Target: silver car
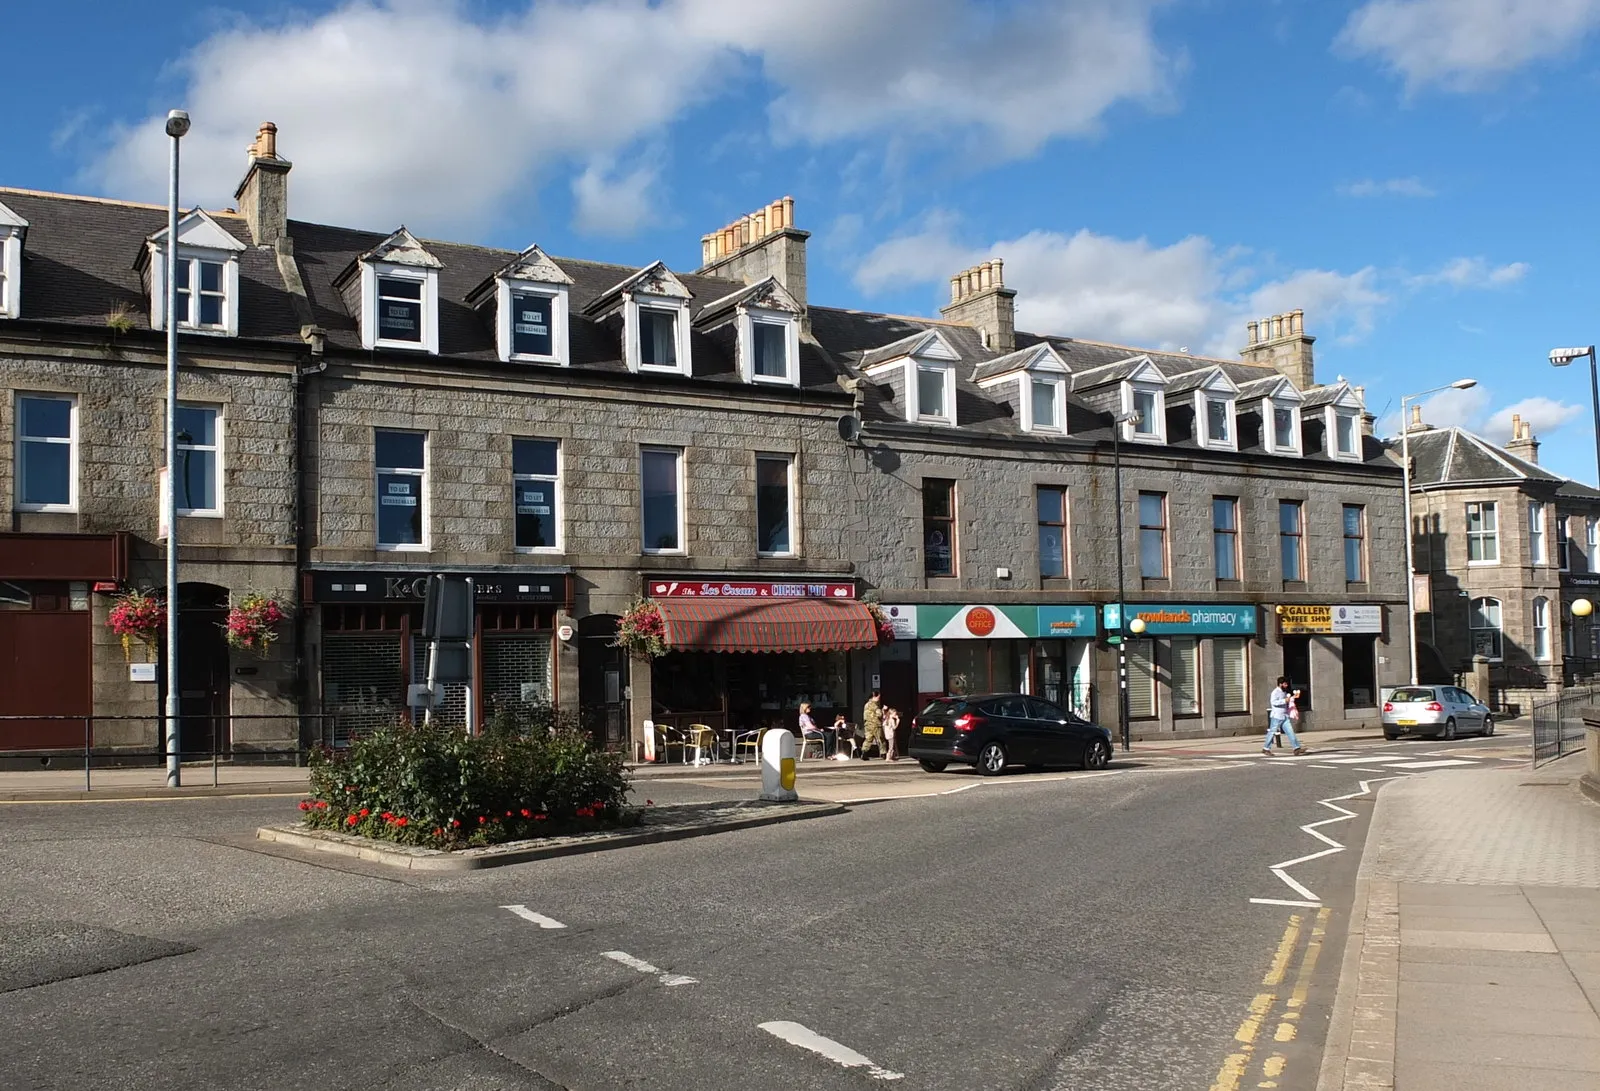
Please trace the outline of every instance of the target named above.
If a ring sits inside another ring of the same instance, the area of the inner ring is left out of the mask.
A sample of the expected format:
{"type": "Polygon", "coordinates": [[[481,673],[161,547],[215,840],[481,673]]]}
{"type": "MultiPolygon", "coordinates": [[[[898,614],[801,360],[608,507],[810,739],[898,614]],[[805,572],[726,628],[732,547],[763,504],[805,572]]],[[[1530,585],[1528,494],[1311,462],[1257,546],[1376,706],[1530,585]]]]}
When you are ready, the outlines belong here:
{"type": "Polygon", "coordinates": [[[1454,739],[1460,733],[1477,733],[1487,736],[1495,733],[1491,710],[1457,686],[1399,686],[1391,692],[1382,707],[1382,724],[1385,738],[1393,740],[1408,732],[1435,738],[1454,739]]]}

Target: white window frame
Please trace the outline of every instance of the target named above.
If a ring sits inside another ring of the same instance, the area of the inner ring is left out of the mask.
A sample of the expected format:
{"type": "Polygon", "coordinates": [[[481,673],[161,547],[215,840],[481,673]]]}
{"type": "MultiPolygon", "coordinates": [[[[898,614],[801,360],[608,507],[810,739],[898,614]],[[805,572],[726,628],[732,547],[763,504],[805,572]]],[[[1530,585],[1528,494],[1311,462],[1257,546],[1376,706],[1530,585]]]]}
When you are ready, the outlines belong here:
{"type": "Polygon", "coordinates": [[[741,375],[746,383],[795,387],[799,387],[799,323],[795,316],[787,312],[762,308],[741,308],[737,320],[737,339],[741,375]],[[782,327],[784,337],[786,372],[781,376],[765,376],[755,373],[755,328],[758,324],[782,327]]]}
{"type": "Polygon", "coordinates": [[[371,350],[376,348],[395,349],[411,352],[439,353],[438,312],[438,268],[417,265],[374,261],[362,263],[361,274],[362,312],[361,331],[363,348],[371,350]],[[423,288],[421,298],[421,339],[415,342],[379,338],[378,297],[378,278],[408,280],[420,283],[423,288]]]}
{"type": "Polygon", "coordinates": [[[1499,635],[1497,641],[1500,654],[1488,656],[1491,662],[1499,662],[1503,659],[1504,639],[1502,600],[1491,596],[1482,596],[1468,600],[1468,622],[1470,646],[1474,655],[1477,654],[1477,632],[1493,632],[1499,635]],[[1478,603],[1486,604],[1482,612],[1487,615],[1491,603],[1495,621],[1494,625],[1478,626],[1472,624],[1478,612],[1478,603]]]}
{"type": "Polygon", "coordinates": [[[1326,450],[1329,457],[1336,460],[1356,462],[1362,461],[1361,442],[1360,413],[1355,410],[1342,409],[1336,406],[1329,406],[1326,411],[1326,419],[1327,437],[1326,450]],[[1338,427],[1341,419],[1349,420],[1351,430],[1352,448],[1349,452],[1340,449],[1338,427]]]}
{"type": "Polygon", "coordinates": [[[1467,565],[1474,567],[1499,565],[1501,556],[1498,546],[1498,503],[1494,501],[1465,502],[1465,528],[1464,535],[1467,546],[1467,565]],[[1485,511],[1493,514],[1495,526],[1493,530],[1472,531],[1470,521],[1473,507],[1479,508],[1480,525],[1485,511]],[[1495,555],[1494,559],[1471,560],[1471,543],[1475,536],[1481,544],[1492,543],[1495,555]]]}
{"type": "Polygon", "coordinates": [[[1163,384],[1129,380],[1121,383],[1121,400],[1122,410],[1127,413],[1140,412],[1137,408],[1137,394],[1146,393],[1153,396],[1153,428],[1145,429],[1146,417],[1142,412],[1138,421],[1129,420],[1123,423],[1123,441],[1165,445],[1167,441],[1165,390],[1163,384]]]}
{"type": "Polygon", "coordinates": [[[504,362],[537,363],[565,367],[570,365],[569,332],[569,294],[566,286],[511,278],[499,278],[496,287],[497,344],[500,360],[504,362]],[[547,355],[514,352],[514,298],[519,295],[535,295],[551,299],[551,332],[552,352],[547,355]]]}
{"type": "Polygon", "coordinates": [[[24,390],[16,392],[13,401],[14,426],[13,489],[14,510],[26,512],[78,512],[80,497],[80,408],[78,396],[71,394],[24,390]],[[22,502],[23,454],[25,443],[61,444],[61,439],[54,437],[42,437],[31,439],[23,435],[21,405],[23,399],[65,401],[70,405],[69,436],[66,441],[69,446],[69,501],[65,504],[43,503],[26,503],[22,502]]]}
{"type": "Polygon", "coordinates": [[[1300,456],[1303,450],[1301,406],[1296,402],[1288,399],[1267,397],[1262,400],[1263,434],[1263,447],[1270,454],[1300,456]],[[1276,413],[1278,409],[1287,409],[1291,415],[1291,445],[1287,447],[1277,444],[1276,413]]]}
{"type": "MultiPolygon", "coordinates": [[[[215,336],[237,337],[239,321],[239,269],[237,255],[225,250],[187,246],[180,243],[178,250],[178,261],[189,266],[189,312],[192,317],[198,316],[199,273],[198,264],[203,261],[222,265],[223,287],[222,324],[218,326],[201,326],[189,321],[179,321],[179,329],[187,333],[215,336]]],[[[167,248],[164,242],[153,246],[150,266],[151,324],[153,330],[165,330],[167,248]]]]}
{"type": "Polygon", "coordinates": [[[374,428],[374,532],[375,549],[384,552],[427,552],[431,550],[431,434],[427,431],[411,428],[378,426],[374,428]],[[420,499],[421,543],[386,544],[381,541],[381,520],[379,514],[383,497],[379,489],[379,482],[384,474],[414,476],[419,480],[420,499]],[[385,467],[378,464],[376,454],[376,437],[383,432],[418,435],[423,437],[423,466],[420,471],[409,467],[385,467]]]}
{"type": "Polygon", "coordinates": [[[687,490],[686,467],[686,453],[684,448],[658,445],[644,445],[639,448],[639,493],[638,508],[640,519],[640,545],[642,554],[676,556],[687,554],[686,526],[687,490]],[[668,549],[650,547],[644,544],[645,517],[644,458],[649,453],[666,453],[674,456],[676,472],[677,547],[668,549]]]}
{"type": "Polygon", "coordinates": [[[1543,502],[1532,500],[1528,502],[1528,527],[1529,561],[1531,565],[1542,566],[1548,564],[1548,555],[1546,539],[1547,519],[1543,502]]]}
{"type": "Polygon", "coordinates": [[[0,319],[15,319],[20,317],[22,241],[23,237],[20,228],[0,224],[0,319]]]}
{"type": "Polygon", "coordinates": [[[1211,392],[1201,389],[1195,393],[1196,437],[1200,446],[1208,449],[1238,451],[1238,433],[1236,413],[1236,399],[1231,396],[1211,392]],[[1209,406],[1210,402],[1222,402],[1225,406],[1227,436],[1222,440],[1214,440],[1210,434],[1209,406]]]}
{"type": "Polygon", "coordinates": [[[626,296],[624,309],[626,362],[630,371],[635,373],[691,375],[689,310],[687,301],[676,297],[651,294],[630,294],[626,296]],[[640,310],[671,312],[675,315],[674,333],[676,362],[674,366],[644,365],[642,358],[640,310]]]}
{"type": "Polygon", "coordinates": [[[1023,430],[1030,433],[1036,432],[1058,435],[1066,435],[1066,382],[1064,378],[1051,374],[1041,374],[1024,371],[1019,378],[1019,400],[1021,407],[1021,422],[1023,430]],[[1033,397],[1035,384],[1050,386],[1055,424],[1041,424],[1035,419],[1033,397]]]}
{"type": "Polygon", "coordinates": [[[558,438],[543,436],[513,436],[512,467],[512,495],[513,513],[512,540],[514,551],[521,554],[552,554],[564,552],[565,515],[564,510],[565,491],[564,486],[564,471],[565,443],[558,438]],[[516,484],[522,481],[547,481],[553,484],[553,516],[555,527],[555,544],[548,546],[523,546],[517,543],[516,528],[516,484]],[[524,474],[515,472],[515,444],[519,441],[546,442],[555,444],[556,467],[554,476],[543,474],[524,474]]]}
{"type": "Polygon", "coordinates": [[[799,555],[798,517],[796,459],[794,455],[777,452],[757,452],[755,456],[756,462],[756,491],[755,502],[757,555],[761,557],[794,557],[799,555]],[[760,484],[759,470],[761,461],[781,462],[785,465],[786,483],[787,522],[789,541],[789,549],[774,551],[761,549],[759,488],[760,484]]]}
{"type": "Polygon", "coordinates": [[[956,422],[956,383],[955,369],[945,363],[912,359],[907,364],[909,418],[916,422],[941,424],[953,426],[956,422]],[[920,377],[923,372],[940,374],[943,381],[944,414],[926,412],[921,403],[921,390],[920,377]]]}
{"type": "Polygon", "coordinates": [[[1548,662],[1552,660],[1552,646],[1550,630],[1550,600],[1544,596],[1536,596],[1531,602],[1530,620],[1532,636],[1532,654],[1535,661],[1548,662]]]}
{"type": "MultiPolygon", "coordinates": [[[[215,507],[209,508],[176,508],[177,514],[187,517],[220,518],[224,515],[224,413],[223,406],[211,403],[189,402],[180,402],[178,408],[209,411],[215,414],[215,441],[214,445],[187,444],[174,440],[177,452],[190,451],[212,451],[215,457],[216,475],[215,507]]],[[[169,487],[175,488],[175,482],[169,479],[169,487]]]]}
{"type": "Polygon", "coordinates": [[[1277,536],[1279,544],[1280,577],[1283,583],[1309,583],[1307,536],[1306,499],[1292,498],[1278,498],[1277,536]],[[1284,569],[1283,560],[1285,539],[1295,539],[1297,573],[1293,577],[1284,569]],[[1296,531],[1292,534],[1283,529],[1282,515],[1286,507],[1293,507],[1296,513],[1296,531]]]}

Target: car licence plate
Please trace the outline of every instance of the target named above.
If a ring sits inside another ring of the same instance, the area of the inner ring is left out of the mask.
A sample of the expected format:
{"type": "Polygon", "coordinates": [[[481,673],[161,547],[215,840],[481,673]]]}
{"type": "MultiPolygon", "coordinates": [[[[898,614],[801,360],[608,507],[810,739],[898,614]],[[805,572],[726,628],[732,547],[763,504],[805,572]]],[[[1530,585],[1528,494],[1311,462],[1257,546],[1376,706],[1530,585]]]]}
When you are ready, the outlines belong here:
{"type": "Polygon", "coordinates": [[[942,735],[944,731],[944,726],[924,726],[921,730],[922,734],[927,735],[942,735]]]}
{"type": "Polygon", "coordinates": [[[1395,723],[1399,726],[1417,726],[1417,721],[1414,719],[1398,719],[1395,723]]]}

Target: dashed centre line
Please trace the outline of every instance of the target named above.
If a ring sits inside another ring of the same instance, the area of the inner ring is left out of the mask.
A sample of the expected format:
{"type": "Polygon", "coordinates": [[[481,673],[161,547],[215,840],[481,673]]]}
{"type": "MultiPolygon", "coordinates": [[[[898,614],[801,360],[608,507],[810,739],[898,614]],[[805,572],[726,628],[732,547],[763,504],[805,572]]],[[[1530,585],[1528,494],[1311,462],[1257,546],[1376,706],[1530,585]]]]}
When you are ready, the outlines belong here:
{"type": "Polygon", "coordinates": [[[880,1080],[901,1080],[905,1073],[891,1071],[879,1066],[863,1055],[798,1023],[787,1021],[770,1021],[759,1024],[759,1028],[789,1043],[824,1057],[844,1067],[865,1069],[867,1075],[880,1080]]]}
{"type": "Polygon", "coordinates": [[[698,979],[688,976],[666,972],[650,963],[622,951],[605,951],[602,955],[642,973],[656,975],[664,986],[671,987],[698,983],[698,979]]]}
{"type": "Polygon", "coordinates": [[[561,922],[528,909],[525,905],[519,904],[499,906],[504,909],[523,919],[527,920],[537,925],[543,930],[564,929],[568,927],[561,922]]]}

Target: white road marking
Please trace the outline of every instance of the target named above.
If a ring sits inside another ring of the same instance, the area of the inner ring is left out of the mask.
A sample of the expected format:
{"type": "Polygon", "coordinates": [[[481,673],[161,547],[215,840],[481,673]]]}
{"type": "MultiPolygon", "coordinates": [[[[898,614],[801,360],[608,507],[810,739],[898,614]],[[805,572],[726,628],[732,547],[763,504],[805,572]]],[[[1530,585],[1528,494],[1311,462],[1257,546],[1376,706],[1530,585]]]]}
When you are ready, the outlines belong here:
{"type": "Polygon", "coordinates": [[[800,1024],[788,1021],[770,1021],[759,1024],[760,1028],[780,1039],[824,1057],[846,1068],[864,1068],[870,1077],[881,1080],[898,1080],[904,1078],[904,1074],[882,1068],[863,1055],[837,1042],[817,1034],[800,1024]]]}
{"type": "Polygon", "coordinates": [[[669,987],[698,983],[698,979],[692,977],[664,972],[658,967],[622,951],[602,951],[603,956],[627,966],[641,973],[657,975],[662,984],[669,987]]]}
{"type": "Polygon", "coordinates": [[[1324,758],[1328,764],[1343,765],[1350,765],[1382,762],[1393,756],[1377,754],[1354,757],[1324,758]]]}
{"type": "Polygon", "coordinates": [[[517,904],[513,905],[504,905],[499,907],[537,925],[542,929],[565,929],[566,925],[553,919],[530,910],[524,905],[517,904]]]}
{"type": "Polygon", "coordinates": [[[1475,761],[1456,759],[1445,759],[1429,761],[1417,761],[1413,759],[1406,759],[1398,761],[1386,761],[1382,763],[1387,769],[1405,769],[1410,770],[1435,769],[1456,766],[1467,766],[1479,764],[1475,761]]]}
{"type": "Polygon", "coordinates": [[[1254,904],[1300,907],[1309,908],[1321,908],[1321,902],[1282,899],[1252,898],[1248,900],[1254,904]]]}
{"type": "Polygon", "coordinates": [[[1403,779],[1411,774],[1401,773],[1397,775],[1362,780],[1358,791],[1317,801],[1321,805],[1337,812],[1335,817],[1304,825],[1299,829],[1331,847],[1326,849],[1269,866],[1269,871],[1307,902],[1301,903],[1281,903],[1273,900],[1251,899],[1256,904],[1301,904],[1308,908],[1322,906],[1322,901],[1318,895],[1288,874],[1286,869],[1344,851],[1346,845],[1320,832],[1320,827],[1356,818],[1358,813],[1338,805],[1342,802],[1370,794],[1373,784],[1386,780],[1403,779]]]}

